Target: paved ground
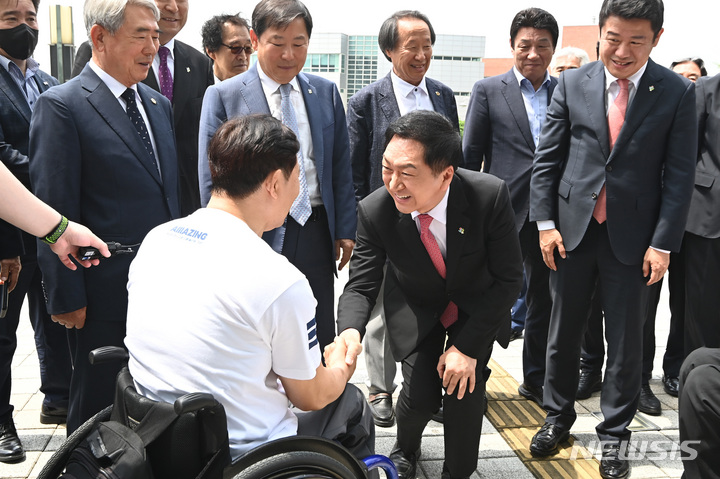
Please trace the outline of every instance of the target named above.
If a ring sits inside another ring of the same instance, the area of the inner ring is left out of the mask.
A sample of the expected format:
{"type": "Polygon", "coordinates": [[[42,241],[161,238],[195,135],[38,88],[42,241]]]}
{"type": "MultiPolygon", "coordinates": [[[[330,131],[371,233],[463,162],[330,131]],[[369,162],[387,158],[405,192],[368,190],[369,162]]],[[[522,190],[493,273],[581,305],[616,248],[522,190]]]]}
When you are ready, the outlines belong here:
{"type": "MultiPolygon", "coordinates": [[[[11,400],[15,407],[15,421],[28,456],[23,463],[10,465],[0,463],[0,478],[35,478],[44,464],[65,438],[65,426],[52,427],[38,423],[42,398],[39,389],[39,367],[29,320],[23,320],[19,332],[19,345],[13,363],[13,387],[11,400]]],[[[634,451],[632,478],[679,478],[682,473],[681,461],[672,458],[677,454],[678,428],[677,401],[663,392],[660,380],[662,374],[661,365],[669,324],[669,314],[667,306],[667,291],[664,291],[658,311],[657,328],[658,347],[651,386],[663,405],[663,415],[654,417],[639,413],[633,426],[637,431],[632,435],[639,449],[634,451]]],[[[521,460],[516,452],[486,418],[484,421],[477,472],[472,477],[522,479],[535,477],[521,460]]],[[[425,430],[418,478],[433,479],[440,477],[443,454],[443,429],[441,424],[431,422],[425,430]]],[[[581,443],[591,449],[596,438],[594,428],[598,422],[599,396],[596,392],[592,397],[577,404],[578,419],[572,430],[577,444],[581,443]]],[[[492,358],[517,381],[522,383],[522,367],[521,362],[522,340],[516,340],[505,351],[496,346],[492,358]]],[[[394,428],[377,428],[377,453],[389,454],[396,432],[394,428]]],[[[363,387],[366,376],[364,361],[361,361],[352,381],[363,387]]],[[[342,274],[338,289],[347,276],[342,274]]],[[[525,452],[521,446],[516,446],[521,455],[525,452]]],[[[546,477],[562,477],[558,474],[546,477]]],[[[564,477],[580,477],[572,474],[564,477]]]]}

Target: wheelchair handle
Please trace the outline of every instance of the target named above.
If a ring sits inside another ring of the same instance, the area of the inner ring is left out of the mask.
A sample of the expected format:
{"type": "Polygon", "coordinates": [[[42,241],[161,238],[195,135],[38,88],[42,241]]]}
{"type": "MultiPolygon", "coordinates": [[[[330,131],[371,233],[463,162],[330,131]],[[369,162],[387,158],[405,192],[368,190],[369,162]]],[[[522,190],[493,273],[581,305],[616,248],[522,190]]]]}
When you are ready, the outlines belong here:
{"type": "Polygon", "coordinates": [[[215,406],[217,402],[213,395],[208,393],[188,393],[176,399],[174,403],[174,410],[176,414],[181,415],[185,413],[197,411],[204,408],[209,408],[215,406]]]}
{"type": "Polygon", "coordinates": [[[105,346],[92,350],[88,356],[90,364],[94,365],[96,364],[100,364],[114,360],[118,360],[127,361],[129,358],[129,354],[124,348],[117,346],[105,346]]]}
{"type": "Polygon", "coordinates": [[[378,468],[381,468],[385,473],[387,479],[398,479],[398,473],[395,465],[388,457],[381,455],[372,455],[363,459],[363,463],[367,466],[368,471],[378,468]]]}

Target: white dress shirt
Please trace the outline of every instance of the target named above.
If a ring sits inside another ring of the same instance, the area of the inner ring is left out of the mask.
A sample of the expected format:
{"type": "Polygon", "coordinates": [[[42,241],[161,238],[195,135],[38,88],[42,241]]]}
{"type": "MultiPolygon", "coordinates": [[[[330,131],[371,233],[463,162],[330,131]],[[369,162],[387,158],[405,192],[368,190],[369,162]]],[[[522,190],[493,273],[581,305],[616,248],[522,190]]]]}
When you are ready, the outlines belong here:
{"type": "Polygon", "coordinates": [[[426,84],[425,76],[417,86],[411,84],[402,79],[391,70],[391,79],[396,99],[401,117],[412,111],[419,110],[426,110],[435,111],[429,95],[426,84]]]}

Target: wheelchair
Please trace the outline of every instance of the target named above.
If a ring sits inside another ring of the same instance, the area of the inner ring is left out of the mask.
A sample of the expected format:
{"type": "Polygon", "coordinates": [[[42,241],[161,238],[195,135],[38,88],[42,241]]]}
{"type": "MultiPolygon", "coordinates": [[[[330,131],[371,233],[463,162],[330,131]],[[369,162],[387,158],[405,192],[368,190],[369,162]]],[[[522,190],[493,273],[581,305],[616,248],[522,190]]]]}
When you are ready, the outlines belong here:
{"type": "MultiPolygon", "coordinates": [[[[37,479],[58,479],[63,473],[72,453],[100,422],[114,421],[134,430],[154,406],[173,409],[177,418],[146,447],[146,456],[155,479],[366,479],[372,471],[383,470],[387,479],[399,479],[394,464],[386,456],[372,455],[360,461],[338,443],[319,437],[293,436],[274,440],[257,447],[231,463],[225,411],[223,407],[212,395],[205,393],[190,393],[179,398],[172,404],[155,401],[140,395],[136,390],[126,365],[117,376],[114,404],[99,412],[69,436],[49,460],[37,479]]],[[[128,360],[128,354],[122,347],[105,347],[90,352],[90,362],[94,364],[111,360],[128,360]]],[[[117,479],[133,479],[128,476],[117,479]]]]}

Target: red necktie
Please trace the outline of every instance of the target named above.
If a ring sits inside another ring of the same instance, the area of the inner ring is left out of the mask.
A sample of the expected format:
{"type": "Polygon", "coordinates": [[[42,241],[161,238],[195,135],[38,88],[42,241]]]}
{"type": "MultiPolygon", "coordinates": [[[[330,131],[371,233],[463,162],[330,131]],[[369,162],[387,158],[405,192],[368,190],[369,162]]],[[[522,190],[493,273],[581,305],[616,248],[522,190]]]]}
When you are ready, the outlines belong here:
{"type": "Polygon", "coordinates": [[[172,102],[173,98],[173,79],[171,75],[167,61],[168,56],[170,52],[168,48],[164,46],[161,46],[158,51],[159,59],[159,75],[161,93],[165,96],[172,102]]]}
{"type": "MultiPolygon", "coordinates": [[[[425,214],[420,214],[418,217],[420,222],[421,228],[420,238],[427,251],[434,266],[442,278],[446,278],[446,265],[434,235],[430,232],[429,227],[433,220],[432,216],[425,214]]],[[[455,303],[449,302],[440,319],[441,322],[446,329],[458,320],[458,309],[455,303]]]]}
{"type": "MultiPolygon", "coordinates": [[[[623,125],[627,108],[629,95],[629,80],[625,79],[618,79],[616,83],[620,86],[620,91],[615,101],[610,107],[608,113],[608,123],[610,139],[610,148],[613,148],[621,130],[623,125]]],[[[603,185],[597,200],[593,213],[593,217],[601,224],[606,221],[607,217],[606,206],[606,192],[605,185],[603,185]]]]}

